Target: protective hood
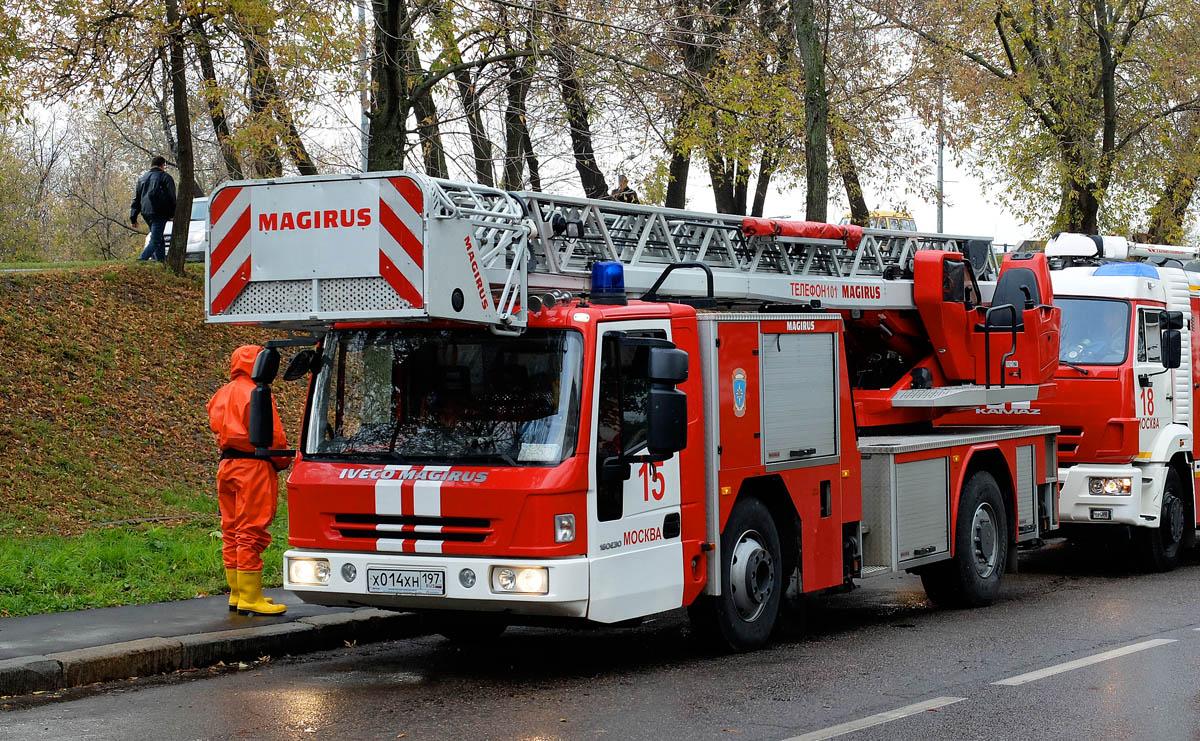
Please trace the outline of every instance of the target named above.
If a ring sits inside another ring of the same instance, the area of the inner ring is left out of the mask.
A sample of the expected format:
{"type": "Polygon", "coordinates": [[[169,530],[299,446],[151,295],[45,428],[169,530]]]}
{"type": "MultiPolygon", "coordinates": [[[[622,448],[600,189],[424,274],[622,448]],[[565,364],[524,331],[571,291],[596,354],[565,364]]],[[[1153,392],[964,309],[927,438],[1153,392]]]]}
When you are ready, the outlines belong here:
{"type": "Polygon", "coordinates": [[[242,375],[249,377],[253,371],[254,364],[257,357],[262,348],[256,345],[244,345],[235,350],[231,359],[231,379],[235,379],[242,375]]]}

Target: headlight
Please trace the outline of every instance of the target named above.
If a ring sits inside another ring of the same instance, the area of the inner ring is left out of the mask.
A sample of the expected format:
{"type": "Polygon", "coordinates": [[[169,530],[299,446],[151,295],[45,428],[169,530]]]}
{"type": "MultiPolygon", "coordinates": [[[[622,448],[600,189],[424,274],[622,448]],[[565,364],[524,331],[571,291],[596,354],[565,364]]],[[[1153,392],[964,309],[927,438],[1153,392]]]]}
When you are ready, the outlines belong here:
{"type": "Polygon", "coordinates": [[[492,572],[492,591],[499,593],[530,594],[548,594],[548,570],[543,567],[493,567],[492,572]]]}
{"type": "Polygon", "coordinates": [[[572,514],[555,515],[554,521],[555,543],[567,543],[575,541],[575,516],[572,514]]]}
{"type": "Polygon", "coordinates": [[[288,559],[288,565],[289,581],[295,584],[318,586],[324,586],[329,584],[330,572],[330,566],[327,559],[288,559]]]}
{"type": "Polygon", "coordinates": [[[1115,478],[1103,477],[1089,477],[1089,492],[1093,495],[1122,496],[1130,495],[1132,491],[1132,479],[1128,477],[1119,477],[1115,478]]]}

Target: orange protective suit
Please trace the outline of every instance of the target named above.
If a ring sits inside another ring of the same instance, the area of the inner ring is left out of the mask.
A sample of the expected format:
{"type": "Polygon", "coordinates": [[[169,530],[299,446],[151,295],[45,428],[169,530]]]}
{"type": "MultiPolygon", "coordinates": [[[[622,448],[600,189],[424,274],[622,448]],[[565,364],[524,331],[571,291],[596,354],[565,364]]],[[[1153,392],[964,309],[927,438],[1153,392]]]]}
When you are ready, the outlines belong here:
{"type": "MultiPolygon", "coordinates": [[[[263,565],[261,554],[271,542],[268,528],[275,515],[278,496],[278,472],[287,466],[289,458],[268,459],[228,459],[220,461],[217,480],[223,540],[223,559],[225,568],[240,571],[261,571],[263,565]]],[[[235,349],[231,362],[231,381],[216,392],[207,406],[212,430],[222,451],[231,450],[253,453],[248,431],[250,396],[256,385],[250,378],[260,347],[249,345],[235,349]]],[[[273,402],[273,449],[284,449],[287,445],[281,421],[273,402]]]]}

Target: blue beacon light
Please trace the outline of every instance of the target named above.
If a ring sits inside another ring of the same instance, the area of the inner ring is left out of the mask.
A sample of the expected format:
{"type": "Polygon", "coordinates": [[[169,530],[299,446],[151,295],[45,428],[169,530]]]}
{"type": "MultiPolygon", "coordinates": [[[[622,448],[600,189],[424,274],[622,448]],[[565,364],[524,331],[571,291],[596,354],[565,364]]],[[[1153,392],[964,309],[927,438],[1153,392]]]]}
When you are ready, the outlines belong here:
{"type": "Polygon", "coordinates": [[[627,300],[624,282],[623,265],[618,262],[597,262],[592,265],[590,299],[593,304],[627,305],[627,300]]]}

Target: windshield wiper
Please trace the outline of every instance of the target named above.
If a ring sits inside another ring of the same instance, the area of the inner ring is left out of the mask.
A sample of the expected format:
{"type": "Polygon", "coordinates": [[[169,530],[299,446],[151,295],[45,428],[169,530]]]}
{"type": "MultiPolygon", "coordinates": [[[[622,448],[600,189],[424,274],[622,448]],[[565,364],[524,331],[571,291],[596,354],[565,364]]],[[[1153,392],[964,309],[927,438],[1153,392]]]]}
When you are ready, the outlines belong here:
{"type": "Polygon", "coordinates": [[[1080,366],[1071,362],[1062,360],[1059,360],[1060,365],[1065,365],[1072,368],[1076,370],[1086,376],[1091,374],[1087,369],[1080,366]]]}

